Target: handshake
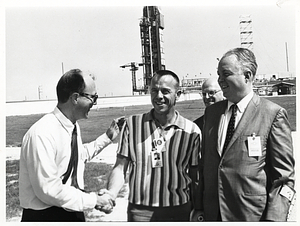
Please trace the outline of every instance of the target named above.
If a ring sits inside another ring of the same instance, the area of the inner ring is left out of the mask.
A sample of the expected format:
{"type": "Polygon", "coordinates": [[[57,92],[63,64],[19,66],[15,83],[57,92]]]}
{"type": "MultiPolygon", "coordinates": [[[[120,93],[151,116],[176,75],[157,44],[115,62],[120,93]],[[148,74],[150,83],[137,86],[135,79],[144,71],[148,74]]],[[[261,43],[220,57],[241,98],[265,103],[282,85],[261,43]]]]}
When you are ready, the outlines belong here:
{"type": "Polygon", "coordinates": [[[116,204],[112,194],[106,189],[101,189],[98,194],[97,199],[97,203],[95,207],[95,209],[96,209],[105,213],[108,214],[112,212],[113,208],[116,204]]]}

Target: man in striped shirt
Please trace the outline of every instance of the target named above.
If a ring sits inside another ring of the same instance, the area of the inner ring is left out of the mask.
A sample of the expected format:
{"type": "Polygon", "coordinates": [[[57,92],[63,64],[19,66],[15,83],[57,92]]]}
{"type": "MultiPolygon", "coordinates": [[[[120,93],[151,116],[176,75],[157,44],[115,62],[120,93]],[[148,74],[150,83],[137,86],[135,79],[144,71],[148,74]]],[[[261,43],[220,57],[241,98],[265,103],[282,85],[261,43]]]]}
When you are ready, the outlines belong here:
{"type": "Polygon", "coordinates": [[[147,113],[130,116],[126,121],[122,129],[117,155],[116,163],[109,178],[106,193],[110,194],[114,200],[124,183],[127,170],[129,166],[129,188],[128,221],[189,221],[192,203],[193,189],[195,185],[197,172],[198,158],[200,147],[201,133],[197,125],[181,116],[175,109],[176,102],[179,98],[181,93],[179,89],[179,79],[177,75],[171,71],[165,70],[157,71],[151,81],[150,92],[153,109],[147,113]]]}

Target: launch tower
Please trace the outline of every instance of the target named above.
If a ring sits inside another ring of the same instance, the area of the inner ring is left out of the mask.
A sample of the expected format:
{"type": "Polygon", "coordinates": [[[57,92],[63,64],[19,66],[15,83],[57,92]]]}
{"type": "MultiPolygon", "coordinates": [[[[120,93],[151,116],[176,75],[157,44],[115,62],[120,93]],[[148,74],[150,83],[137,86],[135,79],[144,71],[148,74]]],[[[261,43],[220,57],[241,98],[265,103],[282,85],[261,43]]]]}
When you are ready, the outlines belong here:
{"type": "Polygon", "coordinates": [[[154,73],[156,71],[165,69],[164,49],[163,40],[164,18],[159,7],[155,6],[143,6],[143,16],[140,21],[140,30],[142,53],[143,75],[144,84],[144,88],[145,94],[147,91],[154,73]]]}

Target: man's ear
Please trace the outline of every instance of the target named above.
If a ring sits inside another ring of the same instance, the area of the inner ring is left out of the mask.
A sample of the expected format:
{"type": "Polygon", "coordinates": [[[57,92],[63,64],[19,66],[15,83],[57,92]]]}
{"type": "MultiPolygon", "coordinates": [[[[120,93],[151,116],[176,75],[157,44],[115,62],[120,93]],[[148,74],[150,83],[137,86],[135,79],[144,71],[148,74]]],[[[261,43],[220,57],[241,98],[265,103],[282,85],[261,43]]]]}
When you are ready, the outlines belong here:
{"type": "Polygon", "coordinates": [[[253,75],[251,71],[249,70],[244,72],[245,80],[246,83],[254,81],[253,80],[253,75]]]}
{"type": "Polygon", "coordinates": [[[77,104],[79,95],[78,93],[72,93],[70,97],[69,97],[71,101],[73,104],[77,104]]]}
{"type": "Polygon", "coordinates": [[[180,98],[182,91],[180,90],[179,89],[176,93],[176,100],[178,100],[180,98]]]}

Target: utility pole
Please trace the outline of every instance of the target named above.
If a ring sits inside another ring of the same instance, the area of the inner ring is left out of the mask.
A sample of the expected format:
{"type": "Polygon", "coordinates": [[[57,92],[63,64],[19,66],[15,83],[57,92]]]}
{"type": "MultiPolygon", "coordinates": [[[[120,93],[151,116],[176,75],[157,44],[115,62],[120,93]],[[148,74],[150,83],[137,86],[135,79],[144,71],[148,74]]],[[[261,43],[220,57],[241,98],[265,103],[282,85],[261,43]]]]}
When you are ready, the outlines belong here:
{"type": "Polygon", "coordinates": [[[287,42],[285,42],[286,51],[286,55],[287,67],[287,72],[289,72],[289,66],[288,57],[288,53],[287,42]]]}
{"type": "Polygon", "coordinates": [[[41,100],[43,95],[43,89],[42,85],[39,85],[38,88],[38,96],[39,100],[41,100]]]}

